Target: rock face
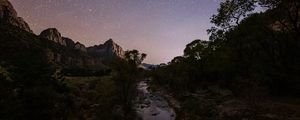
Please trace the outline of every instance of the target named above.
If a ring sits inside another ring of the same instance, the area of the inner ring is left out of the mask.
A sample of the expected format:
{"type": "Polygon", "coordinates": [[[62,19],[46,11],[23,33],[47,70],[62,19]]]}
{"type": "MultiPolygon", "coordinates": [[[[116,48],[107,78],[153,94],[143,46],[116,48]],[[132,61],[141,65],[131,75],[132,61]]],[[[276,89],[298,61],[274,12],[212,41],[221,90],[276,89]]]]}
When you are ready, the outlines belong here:
{"type": "Polygon", "coordinates": [[[66,42],[66,46],[69,48],[73,49],[75,47],[75,43],[72,39],[64,37],[63,36],[63,40],[66,42]]]}
{"type": "Polygon", "coordinates": [[[32,33],[32,31],[29,26],[23,19],[23,18],[17,16],[17,12],[16,11],[12,5],[8,0],[0,0],[0,21],[2,22],[6,22],[18,27],[22,29],[32,33]]]}
{"type": "Polygon", "coordinates": [[[66,42],[62,37],[60,32],[59,34],[59,31],[55,28],[49,28],[41,32],[39,36],[43,38],[45,38],[55,42],[61,45],[66,46],[67,46],[66,42]]]}
{"type": "Polygon", "coordinates": [[[124,58],[124,55],[125,53],[122,48],[111,39],[110,39],[103,44],[97,45],[90,47],[87,48],[89,54],[94,55],[92,56],[105,57],[110,58],[117,57],[124,58]]]}
{"type": "Polygon", "coordinates": [[[105,55],[102,57],[97,57],[93,56],[87,52],[87,48],[82,44],[78,42],[74,42],[73,40],[68,38],[62,37],[61,33],[55,28],[50,28],[45,30],[41,32],[39,36],[34,35],[30,29],[28,25],[22,18],[17,16],[17,12],[16,11],[8,0],[0,0],[0,21],[1,25],[0,26],[1,32],[0,40],[9,36],[14,36],[12,39],[13,42],[1,42],[0,47],[6,48],[12,48],[10,49],[4,49],[0,55],[4,56],[9,56],[11,52],[7,52],[11,50],[15,51],[14,49],[16,46],[19,50],[20,45],[21,46],[32,51],[31,49],[36,50],[34,51],[44,52],[46,57],[47,57],[49,62],[60,65],[69,66],[81,66],[79,67],[85,66],[94,67],[98,68],[98,66],[103,66],[103,58],[110,56],[123,56],[124,53],[121,47],[115,43],[111,40],[107,41],[105,44],[93,47],[91,47],[91,52],[101,55],[105,55]],[[57,44],[47,44],[47,48],[42,40],[49,40],[54,42],[57,44]],[[33,42],[36,40],[42,42],[33,42]],[[18,45],[11,45],[16,43],[18,45]],[[12,25],[15,26],[17,27],[12,27],[12,25]],[[16,34],[21,33],[23,34],[16,34]]]}
{"type": "Polygon", "coordinates": [[[87,52],[87,50],[85,46],[86,45],[81,44],[80,42],[76,42],[74,48],[74,49],[79,50],[85,52],[87,52]]]}
{"type": "Polygon", "coordinates": [[[63,37],[63,39],[66,43],[67,48],[79,50],[85,52],[87,52],[87,49],[84,44],[80,43],[81,42],[77,42],[75,43],[72,39],[63,37]]]}

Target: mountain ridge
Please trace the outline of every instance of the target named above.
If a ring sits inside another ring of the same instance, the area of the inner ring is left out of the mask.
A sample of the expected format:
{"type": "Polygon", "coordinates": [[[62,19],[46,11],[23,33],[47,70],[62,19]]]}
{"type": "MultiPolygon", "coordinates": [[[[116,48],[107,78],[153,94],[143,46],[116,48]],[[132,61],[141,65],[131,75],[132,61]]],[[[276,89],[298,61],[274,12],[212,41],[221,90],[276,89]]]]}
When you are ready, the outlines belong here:
{"type": "Polygon", "coordinates": [[[122,47],[116,43],[111,39],[108,40],[103,44],[96,45],[88,47],[87,48],[88,53],[93,56],[99,57],[104,56],[109,56],[107,57],[111,58],[115,57],[124,58],[124,56],[125,52],[124,52],[122,47]]]}
{"type": "Polygon", "coordinates": [[[22,17],[18,17],[17,11],[16,11],[11,3],[7,0],[0,0],[0,18],[1,22],[4,22],[9,23],[22,29],[28,32],[29,32],[33,33],[29,26],[22,17]]]}
{"type": "Polygon", "coordinates": [[[37,48],[44,52],[49,62],[61,65],[72,66],[95,66],[99,65],[102,66],[102,61],[109,59],[109,60],[117,58],[123,58],[124,52],[121,46],[120,46],[111,39],[102,44],[89,47],[87,47],[83,44],[77,41],[76,42],[70,38],[61,35],[60,31],[56,28],[48,28],[44,30],[38,35],[34,34],[27,23],[20,17],[17,16],[17,12],[12,5],[8,0],[0,0],[0,19],[1,27],[3,27],[3,30],[8,31],[3,33],[4,36],[0,39],[6,42],[7,46],[11,46],[6,49],[14,49],[19,46],[8,45],[11,44],[5,36],[13,36],[13,34],[20,34],[20,36],[14,36],[15,41],[19,41],[18,45],[19,44],[26,44],[29,48],[33,45],[36,46],[40,46],[37,48]],[[11,31],[19,31],[17,32],[9,32],[11,31]],[[27,41],[23,41],[26,37],[27,41]],[[12,25],[15,27],[8,27],[12,25]]]}

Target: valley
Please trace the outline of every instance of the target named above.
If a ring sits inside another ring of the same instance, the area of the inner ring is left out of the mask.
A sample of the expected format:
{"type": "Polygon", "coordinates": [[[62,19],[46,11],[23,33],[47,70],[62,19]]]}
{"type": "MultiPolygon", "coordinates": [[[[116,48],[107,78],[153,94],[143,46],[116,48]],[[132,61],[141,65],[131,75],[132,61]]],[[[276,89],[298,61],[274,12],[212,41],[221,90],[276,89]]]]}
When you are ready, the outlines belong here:
{"type": "MultiPolygon", "coordinates": [[[[178,51],[177,45],[183,41],[165,39],[170,37],[177,38],[186,37],[189,32],[185,29],[199,30],[192,22],[199,20],[195,18],[198,14],[184,14],[184,17],[176,15],[188,9],[194,12],[200,8],[205,12],[207,8],[203,7],[203,3],[212,3],[207,1],[147,1],[122,1],[110,11],[103,9],[113,13],[103,17],[103,21],[97,19],[85,20],[91,23],[83,23],[82,34],[78,37],[72,29],[68,30],[51,27],[42,29],[38,24],[32,23],[28,24],[17,12],[10,0],[0,0],[0,120],[300,120],[300,37],[300,2],[296,0],[238,0],[212,1],[219,6],[209,19],[210,23],[207,33],[208,40],[196,39],[187,43],[178,56],[165,63],[152,64],[144,62],[160,58],[164,59],[178,51]],[[110,35],[115,34],[124,35],[117,43],[115,39],[97,40],[96,45],[88,46],[82,43],[90,43],[90,40],[76,40],[72,38],[92,37],[87,32],[95,33],[100,36],[100,32],[110,35]],[[156,2],[163,7],[156,11],[149,6],[151,2],[156,2]],[[104,31],[95,31],[90,24],[103,25],[104,31]],[[139,23],[145,20],[145,16],[154,20],[149,23],[139,23]],[[170,19],[165,21],[161,19],[175,15],[176,19],[170,19]],[[123,43],[127,46],[134,46],[142,49],[124,48],[123,43]],[[150,40],[150,35],[157,35],[158,40],[150,40]],[[164,28],[164,24],[172,23],[171,27],[164,28]],[[135,10],[134,7],[141,7],[144,11],[135,10]],[[41,29],[40,33],[35,33],[37,26],[41,29]],[[120,31],[123,26],[127,26],[126,31],[120,31]],[[117,16],[123,18],[105,20],[117,16]],[[129,15],[140,14],[131,19],[129,15]],[[135,40],[128,39],[132,36],[136,36],[135,40]],[[190,6],[181,8],[181,4],[190,6]],[[144,16],[143,19],[136,19],[140,16],[144,16]],[[152,15],[144,14],[151,11],[152,15]],[[147,54],[141,51],[152,52],[147,54]],[[150,31],[149,27],[156,30],[150,31]],[[92,30],[83,31],[88,28],[92,30]],[[131,35],[126,33],[130,31],[131,35]],[[108,23],[100,23],[104,21],[108,23]]],[[[88,7],[88,11],[79,11],[77,15],[87,12],[91,15],[98,16],[101,12],[88,7]]],[[[67,1],[59,1],[51,0],[46,2],[47,5],[57,7],[67,1]]],[[[40,10],[43,6],[36,7],[37,1],[17,9],[29,6],[40,10]]],[[[76,16],[71,20],[61,21],[70,23],[82,21],[76,16]]],[[[73,10],[67,9],[63,14],[53,13],[58,16],[71,14],[73,10]]],[[[22,12],[29,15],[22,17],[32,20],[30,16],[33,12],[22,12]]],[[[74,8],[82,7],[88,4],[72,4],[74,8]]],[[[111,4],[111,1],[104,0],[104,4],[111,4]]],[[[97,3],[100,1],[88,1],[88,3],[97,3]]],[[[44,6],[45,10],[52,8],[44,6]]],[[[70,0],[66,2],[80,2],[70,0]]],[[[59,26],[59,28],[66,28],[66,26],[59,26]]],[[[66,9],[64,5],[61,10],[66,9]]]]}

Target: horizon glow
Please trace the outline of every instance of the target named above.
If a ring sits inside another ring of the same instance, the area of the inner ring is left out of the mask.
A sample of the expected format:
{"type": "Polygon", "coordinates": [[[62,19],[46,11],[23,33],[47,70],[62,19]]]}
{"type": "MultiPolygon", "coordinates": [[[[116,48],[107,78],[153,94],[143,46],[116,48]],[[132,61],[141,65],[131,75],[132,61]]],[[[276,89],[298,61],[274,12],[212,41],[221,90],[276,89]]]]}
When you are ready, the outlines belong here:
{"type": "Polygon", "coordinates": [[[153,64],[166,63],[172,60],[174,57],[182,55],[186,44],[196,39],[208,40],[208,36],[206,30],[213,26],[210,23],[210,17],[217,11],[220,1],[216,0],[10,0],[18,13],[18,16],[23,17],[35,34],[40,34],[41,31],[50,28],[57,28],[65,38],[67,37],[89,46],[101,44],[110,38],[111,38],[125,50],[136,49],[147,54],[147,59],[143,62],[153,64]]]}

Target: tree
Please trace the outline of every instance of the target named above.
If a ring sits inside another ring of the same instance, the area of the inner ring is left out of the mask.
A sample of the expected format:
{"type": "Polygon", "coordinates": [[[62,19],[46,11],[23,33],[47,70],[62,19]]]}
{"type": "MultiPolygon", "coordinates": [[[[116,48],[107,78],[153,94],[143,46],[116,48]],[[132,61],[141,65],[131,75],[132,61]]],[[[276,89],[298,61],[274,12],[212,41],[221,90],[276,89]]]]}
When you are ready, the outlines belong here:
{"type": "MultiPolygon", "coordinates": [[[[299,72],[299,65],[298,61],[300,60],[300,53],[295,51],[300,48],[299,36],[300,16],[300,0],[239,0],[241,1],[233,0],[227,0],[222,2],[217,14],[212,17],[211,21],[215,26],[207,31],[211,34],[210,39],[213,43],[219,46],[222,45],[213,53],[219,53],[215,60],[222,60],[220,56],[227,59],[233,74],[233,76],[239,77],[241,80],[246,79],[254,84],[253,80],[259,80],[254,83],[256,83],[260,82],[269,87],[278,94],[283,89],[291,92],[296,90],[295,84],[290,83],[297,83],[297,79],[299,72]],[[261,13],[254,13],[254,9],[258,6],[266,9],[261,13]]],[[[223,69],[220,65],[218,70],[223,69]]]]}
{"type": "Polygon", "coordinates": [[[139,53],[139,51],[137,50],[133,50],[129,51],[126,51],[125,54],[125,58],[128,62],[133,63],[136,65],[140,65],[146,57],[147,55],[144,53],[139,53]]]}
{"type": "Polygon", "coordinates": [[[254,0],[227,0],[223,2],[221,2],[220,7],[218,10],[218,14],[217,15],[213,15],[211,19],[211,23],[215,24],[216,26],[226,30],[231,28],[236,25],[240,25],[239,24],[242,19],[242,18],[246,17],[247,14],[255,9],[256,5],[255,6],[256,1],[254,0]]]}
{"type": "MultiPolygon", "coordinates": [[[[137,50],[133,50],[129,51],[125,51],[125,58],[123,59],[117,59],[113,62],[112,66],[116,73],[113,77],[114,83],[116,87],[117,99],[118,97],[119,102],[122,106],[122,108],[126,113],[126,117],[131,117],[131,116],[127,114],[132,114],[133,110],[132,109],[132,102],[135,97],[137,80],[139,76],[139,72],[137,67],[138,67],[146,57],[146,53],[141,53],[137,50]]],[[[127,119],[131,119],[133,118],[129,118],[127,119]]]]}
{"type": "MultiPolygon", "coordinates": [[[[231,29],[240,24],[240,22],[250,14],[252,14],[256,7],[259,6],[268,10],[273,10],[271,11],[276,12],[276,16],[275,14],[274,19],[275,20],[281,24],[284,28],[299,34],[300,20],[300,1],[298,0],[226,0],[226,1],[220,3],[220,8],[218,9],[218,13],[212,16],[211,21],[215,26],[208,30],[208,31],[212,36],[212,41],[219,37],[215,37],[217,36],[222,36],[218,33],[224,32],[223,33],[231,29]]],[[[297,36],[296,34],[296,38],[299,39],[297,36]]]]}
{"type": "Polygon", "coordinates": [[[201,40],[197,39],[199,40],[195,40],[188,44],[187,44],[185,49],[184,50],[184,56],[190,58],[194,59],[199,60],[204,56],[206,48],[208,48],[209,42],[210,41],[205,41],[201,40]]]}

